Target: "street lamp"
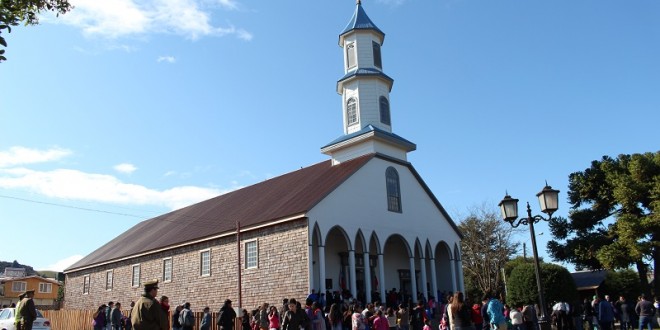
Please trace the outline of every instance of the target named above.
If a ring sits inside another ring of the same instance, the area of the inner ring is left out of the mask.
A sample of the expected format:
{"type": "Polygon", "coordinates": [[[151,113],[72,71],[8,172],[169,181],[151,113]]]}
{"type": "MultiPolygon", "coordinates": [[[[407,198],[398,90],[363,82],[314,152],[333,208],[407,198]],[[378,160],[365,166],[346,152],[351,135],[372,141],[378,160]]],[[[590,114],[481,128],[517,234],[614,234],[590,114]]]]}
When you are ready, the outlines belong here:
{"type": "Polygon", "coordinates": [[[533,250],[534,262],[536,277],[539,300],[539,304],[541,311],[538,323],[541,330],[550,329],[550,324],[546,314],[547,310],[543,293],[543,289],[540,271],[540,267],[538,255],[534,228],[534,224],[544,220],[550,220],[553,214],[558,208],[558,195],[559,191],[551,188],[546,181],[546,186],[537,194],[542,212],[547,214],[548,218],[546,219],[539,215],[532,216],[531,209],[528,201],[527,204],[527,218],[522,218],[518,219],[518,200],[511,197],[507,193],[502,201],[498,205],[501,210],[503,219],[515,228],[522,224],[529,225],[533,250]]]}

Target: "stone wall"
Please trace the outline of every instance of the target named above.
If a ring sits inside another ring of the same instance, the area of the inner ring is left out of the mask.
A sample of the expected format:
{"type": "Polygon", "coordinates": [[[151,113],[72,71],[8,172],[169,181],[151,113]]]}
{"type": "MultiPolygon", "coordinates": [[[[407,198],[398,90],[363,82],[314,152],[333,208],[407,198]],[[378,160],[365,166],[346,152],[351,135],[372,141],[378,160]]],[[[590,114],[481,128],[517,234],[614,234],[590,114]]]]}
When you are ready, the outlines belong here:
{"type": "Polygon", "coordinates": [[[130,301],[138,300],[143,291],[141,286],[132,287],[132,265],[140,265],[140,282],[156,278],[160,280],[158,296],[165,295],[170,298],[170,305],[174,306],[185,301],[190,302],[194,311],[200,311],[204,306],[208,306],[214,311],[218,311],[225,299],[232,299],[234,307],[243,307],[249,310],[265,302],[279,306],[283,297],[302,299],[309,293],[308,282],[308,238],[307,219],[302,219],[248,231],[241,232],[242,306],[238,304],[237,246],[235,235],[224,237],[113,263],[89,269],[66,274],[65,309],[94,309],[102,304],[111,301],[120,301],[124,308],[128,308],[130,301]],[[245,269],[245,242],[257,239],[258,268],[245,269]],[[200,276],[201,250],[211,249],[211,276],[200,276]],[[163,283],[163,260],[172,257],[172,281],[163,283]],[[83,282],[86,275],[90,276],[90,288],[88,294],[83,294],[83,282]],[[111,289],[106,290],[106,275],[111,269],[113,280],[111,289]]]}

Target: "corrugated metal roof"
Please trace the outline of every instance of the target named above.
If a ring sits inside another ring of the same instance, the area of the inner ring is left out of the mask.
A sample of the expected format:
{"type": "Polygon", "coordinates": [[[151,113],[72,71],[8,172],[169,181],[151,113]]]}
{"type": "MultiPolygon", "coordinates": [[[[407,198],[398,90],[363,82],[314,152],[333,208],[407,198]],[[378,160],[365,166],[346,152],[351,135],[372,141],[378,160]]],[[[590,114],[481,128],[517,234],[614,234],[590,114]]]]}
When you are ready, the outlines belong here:
{"type": "Polygon", "coordinates": [[[340,34],[340,36],[350,32],[357,29],[370,29],[375,31],[383,36],[385,35],[369,18],[359,2],[358,1],[354,14],[349,22],[345,28],[340,34]]]}
{"type": "Polygon", "coordinates": [[[329,160],[222,195],[139,223],[68,268],[65,272],[143,253],[157,250],[235,231],[237,221],[244,227],[268,222],[307,212],[315,205],[360,168],[375,155],[370,154],[333,166],[329,160]]]}

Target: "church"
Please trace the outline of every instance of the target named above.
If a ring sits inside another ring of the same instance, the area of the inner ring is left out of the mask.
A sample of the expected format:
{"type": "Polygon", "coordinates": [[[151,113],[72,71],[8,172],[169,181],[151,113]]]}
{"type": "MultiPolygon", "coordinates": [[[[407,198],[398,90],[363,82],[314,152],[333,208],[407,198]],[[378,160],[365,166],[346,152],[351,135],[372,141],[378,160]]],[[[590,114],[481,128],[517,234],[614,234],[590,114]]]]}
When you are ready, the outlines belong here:
{"type": "Polygon", "coordinates": [[[195,308],[207,306],[216,311],[225,299],[231,299],[236,307],[252,308],[265,302],[278,305],[283,298],[304,299],[311,291],[328,292],[341,291],[368,302],[377,297],[383,297],[394,288],[409,295],[413,302],[446,291],[464,290],[460,248],[461,232],[407,158],[407,154],[416,149],[416,145],[393,132],[390,104],[393,79],[382,71],[384,34],[367,15],[358,0],[349,24],[339,33],[339,45],[343,52],[344,74],[337,82],[337,91],[341,98],[343,134],[321,148],[327,160],[139,223],[66,269],[65,309],[93,309],[103,302],[119,301],[125,304],[141,296],[143,281],[159,279],[159,294],[167,295],[174,305],[187,300],[195,308]]]}

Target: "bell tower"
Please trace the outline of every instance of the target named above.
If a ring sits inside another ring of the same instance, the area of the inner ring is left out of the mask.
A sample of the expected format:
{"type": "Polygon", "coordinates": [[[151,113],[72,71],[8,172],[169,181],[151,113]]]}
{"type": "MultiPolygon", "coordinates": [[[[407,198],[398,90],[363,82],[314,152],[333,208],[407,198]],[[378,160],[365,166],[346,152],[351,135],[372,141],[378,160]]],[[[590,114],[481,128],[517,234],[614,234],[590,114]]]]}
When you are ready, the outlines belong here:
{"type": "Polygon", "coordinates": [[[390,108],[390,94],[394,80],[383,72],[383,63],[381,50],[385,35],[370,19],[362,7],[361,1],[358,0],[353,16],[339,36],[339,46],[342,47],[344,60],[344,76],[337,81],[337,92],[342,98],[343,127],[344,135],[321,148],[322,152],[331,156],[334,164],[371,153],[379,153],[405,160],[407,152],[415,150],[416,145],[392,133],[392,122],[390,108]]]}

